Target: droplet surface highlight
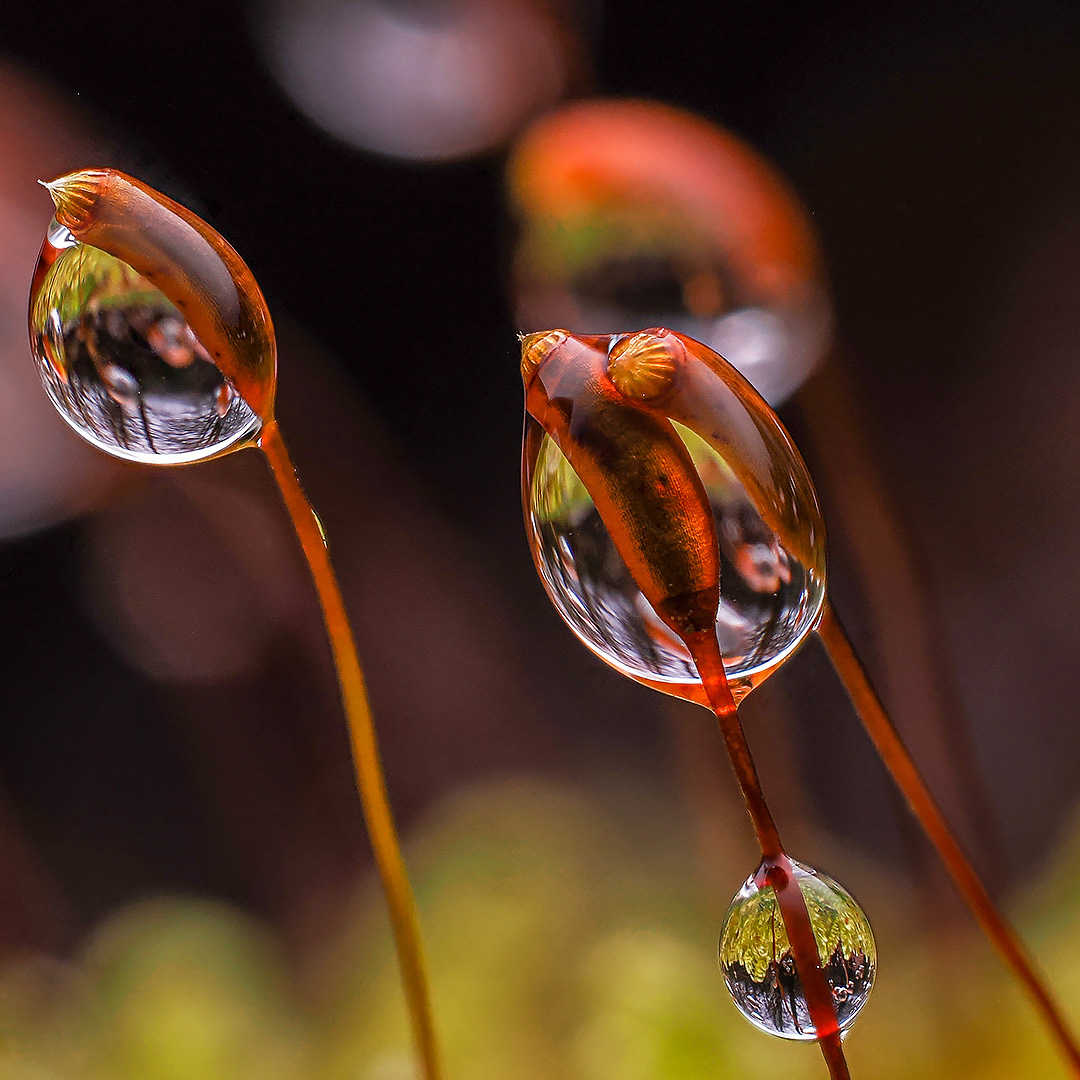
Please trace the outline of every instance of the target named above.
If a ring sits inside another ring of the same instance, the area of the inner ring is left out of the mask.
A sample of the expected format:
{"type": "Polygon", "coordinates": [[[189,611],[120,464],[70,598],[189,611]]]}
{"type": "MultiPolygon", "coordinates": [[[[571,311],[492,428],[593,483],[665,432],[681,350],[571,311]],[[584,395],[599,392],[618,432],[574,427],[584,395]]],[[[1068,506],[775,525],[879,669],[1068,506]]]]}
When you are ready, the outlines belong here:
{"type": "MultiPolygon", "coordinates": [[[[748,879],[730,905],[720,936],[719,953],[724,980],[737,1008],[751,1023],[766,1033],[793,1040],[813,1040],[815,1032],[774,889],[766,883],[764,866],[748,879]]],[[[868,920],[856,901],[830,877],[793,860],[789,860],[809,915],[826,979],[831,989],[838,1021],[842,1033],[851,1025],[869,997],[877,970],[876,946],[868,920]]]]}
{"type": "Polygon", "coordinates": [[[122,260],[76,240],[53,219],[42,250],[30,300],[30,342],[46,391],[65,420],[93,445],[117,457],[139,462],[178,464],[208,459],[255,437],[261,421],[214,364],[181,313],[161,291],[122,260]]]}
{"type": "MultiPolygon", "coordinates": [[[[557,610],[579,638],[610,665],[640,681],[683,697],[680,689],[699,683],[695,666],[682,641],[663,623],[640,591],[582,482],[554,441],[530,418],[539,450],[532,468],[526,459],[527,530],[540,576],[557,610]]],[[[806,567],[765,522],[729,465],[715,449],[687,428],[677,424],[676,429],[687,445],[710,500],[720,541],[721,595],[716,631],[729,679],[757,685],[789,656],[816,625],[825,597],[824,562],[806,567]]]]}

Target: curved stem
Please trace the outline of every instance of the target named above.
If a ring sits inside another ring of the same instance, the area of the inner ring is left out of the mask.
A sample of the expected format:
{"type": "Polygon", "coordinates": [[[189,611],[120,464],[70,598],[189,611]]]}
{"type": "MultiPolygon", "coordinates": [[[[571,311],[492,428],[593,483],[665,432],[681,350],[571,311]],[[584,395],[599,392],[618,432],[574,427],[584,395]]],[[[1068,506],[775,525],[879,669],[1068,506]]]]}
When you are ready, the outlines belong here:
{"type": "Polygon", "coordinates": [[[275,420],[270,422],[263,430],[258,444],[266,455],[309,566],[321,606],[337,673],[348,726],[357,784],[367,828],[391,918],[396,941],[399,964],[424,1080],[439,1080],[441,1073],[418,917],[389,802],[370,707],[355,642],[336,576],[330,561],[321,524],[300,483],[275,420]]]}
{"type": "Polygon", "coordinates": [[[767,805],[724,669],[722,656],[714,631],[683,638],[700,675],[705,692],[714,711],[761,848],[766,883],[774,890],[819,1046],[833,1080],[851,1080],[842,1047],[839,1026],[831,989],[826,979],[806,903],[780,839],[777,828],[767,805]]]}
{"type": "Polygon", "coordinates": [[[886,712],[830,605],[826,604],[817,632],[870,738],[927,836],[936,849],[955,886],[985,933],[1026,991],[1059,1045],[1075,1076],[1080,1077],[1080,1049],[1063,1016],[1014,929],[998,911],[987,891],[961,848],[886,712]]]}

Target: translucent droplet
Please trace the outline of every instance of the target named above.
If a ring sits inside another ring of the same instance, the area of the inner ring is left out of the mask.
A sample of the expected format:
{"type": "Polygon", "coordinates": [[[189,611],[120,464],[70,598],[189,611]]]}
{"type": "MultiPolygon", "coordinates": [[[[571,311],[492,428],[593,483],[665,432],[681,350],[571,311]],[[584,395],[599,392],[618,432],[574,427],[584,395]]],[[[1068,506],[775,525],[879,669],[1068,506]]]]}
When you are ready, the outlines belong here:
{"type": "Polygon", "coordinates": [[[584,334],[624,332],[662,324],[704,342],[738,368],[770,403],[780,403],[802,383],[829,345],[831,310],[808,215],[773,167],[733,135],[687,112],[649,102],[595,99],[566,106],[541,118],[521,141],[510,164],[511,185],[521,224],[514,276],[519,327],[528,331],[556,325],[584,334]]]}
{"type": "MultiPolygon", "coordinates": [[[[745,882],[728,910],[721,933],[719,947],[720,964],[728,990],[740,1012],[755,1026],[770,1034],[793,1040],[811,1040],[816,1036],[774,889],[765,883],[765,869],[761,868],[745,882]]],[[[807,908],[826,979],[832,991],[833,1001],[841,1031],[849,1028],[871,993],[877,966],[876,944],[867,918],[855,900],[830,877],[790,859],[793,871],[807,908]]]]}
{"type": "MultiPolygon", "coordinates": [[[[660,619],[637,587],[586,489],[554,441],[530,417],[531,442],[539,447],[534,463],[526,452],[527,530],[540,576],[556,609],[581,640],[611,666],[649,685],[685,697],[685,688],[698,685],[697,671],[683,643],[660,619]]],[[[800,561],[769,527],[727,463],[717,451],[690,430],[677,424],[705,486],[717,525],[721,558],[721,594],[716,631],[729,678],[756,686],[791,654],[816,624],[825,598],[825,565],[822,541],[808,545],[815,557],[809,566],[800,561]]],[[[816,508],[801,510],[804,522],[816,519],[816,508]]]]}
{"type": "Polygon", "coordinates": [[[32,347],[46,391],[66,421],[91,443],[115,456],[134,461],[177,464],[211,458],[254,437],[261,425],[257,416],[223,376],[182,315],[161,291],[126,263],[94,247],[78,242],[53,218],[42,249],[30,303],[30,334],[32,347]]]}

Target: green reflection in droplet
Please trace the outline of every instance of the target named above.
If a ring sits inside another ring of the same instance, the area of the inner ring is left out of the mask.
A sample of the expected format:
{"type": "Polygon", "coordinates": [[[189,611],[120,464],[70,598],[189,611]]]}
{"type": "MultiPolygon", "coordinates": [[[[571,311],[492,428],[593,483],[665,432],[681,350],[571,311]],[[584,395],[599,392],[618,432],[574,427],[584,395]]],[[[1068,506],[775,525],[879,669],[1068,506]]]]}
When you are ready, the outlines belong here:
{"type": "MultiPolygon", "coordinates": [[[[784,1038],[813,1039],[814,1029],[793,959],[781,911],[773,887],[756,883],[764,877],[759,873],[750,877],[732,902],[721,932],[719,953],[726,984],[738,1009],[757,1027],[784,1038]]],[[[832,992],[841,1030],[848,1028],[869,996],[876,973],[877,957],[873,934],[865,914],[849,893],[827,876],[792,860],[793,873],[805,900],[822,965],[832,992]]]]}

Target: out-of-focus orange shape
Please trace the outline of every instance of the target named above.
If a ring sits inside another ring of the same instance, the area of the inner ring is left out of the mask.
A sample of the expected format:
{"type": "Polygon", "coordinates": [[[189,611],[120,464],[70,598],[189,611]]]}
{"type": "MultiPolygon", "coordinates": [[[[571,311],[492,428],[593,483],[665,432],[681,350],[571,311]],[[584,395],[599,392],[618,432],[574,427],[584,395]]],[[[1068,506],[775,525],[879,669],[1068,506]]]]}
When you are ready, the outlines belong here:
{"type": "Polygon", "coordinates": [[[831,309],[817,241],[807,213],[777,170],[734,135],[692,114],[660,104],[629,100],[592,100],[570,104],[538,120],[519,142],[508,165],[508,182],[520,228],[514,259],[513,286],[519,327],[533,331],[556,324],[586,334],[632,331],[661,323],[708,344],[744,374],[769,401],[776,405],[798,387],[823,356],[830,340],[831,309]]]}
{"type": "Polygon", "coordinates": [[[518,143],[509,167],[510,190],[521,212],[526,216],[567,218],[612,203],[638,199],[642,204],[666,205],[685,216],[702,236],[725,252],[741,281],[752,291],[755,303],[785,298],[791,291],[821,277],[821,257],[814,233],[798,198],[767,161],[734,135],[689,113],[650,101],[593,100],[573,103],[539,120],[518,143]]]}

